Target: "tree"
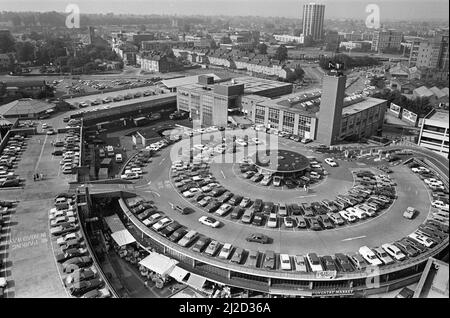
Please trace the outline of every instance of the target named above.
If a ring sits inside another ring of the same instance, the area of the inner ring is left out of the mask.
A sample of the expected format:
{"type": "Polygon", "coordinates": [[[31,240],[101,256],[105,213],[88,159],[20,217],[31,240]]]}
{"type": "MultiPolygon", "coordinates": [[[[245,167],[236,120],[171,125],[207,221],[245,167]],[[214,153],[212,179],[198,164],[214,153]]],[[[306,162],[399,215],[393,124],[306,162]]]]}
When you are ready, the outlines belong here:
{"type": "Polygon", "coordinates": [[[1,35],[0,33],[0,53],[9,53],[14,51],[14,47],[15,43],[14,39],[10,34],[6,34],[2,33],[1,35]]]}
{"type": "Polygon", "coordinates": [[[231,39],[227,36],[225,36],[221,38],[220,42],[223,44],[230,44],[232,43],[231,39]]]}
{"type": "Polygon", "coordinates": [[[277,48],[274,58],[275,56],[275,60],[276,59],[280,61],[284,61],[287,60],[288,56],[288,50],[285,45],[281,45],[277,48]]]}
{"type": "Polygon", "coordinates": [[[16,49],[17,57],[20,62],[24,62],[31,61],[34,59],[34,45],[29,42],[18,42],[16,45],[16,49]]]}
{"type": "Polygon", "coordinates": [[[268,48],[266,44],[265,43],[261,43],[257,45],[256,48],[258,50],[259,54],[265,54],[263,55],[267,54],[267,48],[268,48]]]}

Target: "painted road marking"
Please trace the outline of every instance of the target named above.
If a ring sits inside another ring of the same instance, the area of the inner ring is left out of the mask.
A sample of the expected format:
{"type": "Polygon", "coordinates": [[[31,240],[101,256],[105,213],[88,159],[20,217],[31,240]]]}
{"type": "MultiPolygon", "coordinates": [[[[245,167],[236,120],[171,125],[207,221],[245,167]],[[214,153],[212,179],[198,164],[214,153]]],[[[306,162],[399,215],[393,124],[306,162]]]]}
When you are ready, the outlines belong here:
{"type": "Polygon", "coordinates": [[[296,198],[301,198],[314,197],[318,195],[306,195],[304,196],[299,196],[296,198]]]}
{"type": "Polygon", "coordinates": [[[220,171],[224,179],[226,179],[226,177],[223,171],[222,170],[220,171]]]}
{"type": "Polygon", "coordinates": [[[359,239],[367,237],[365,235],[364,236],[354,237],[341,240],[343,241],[349,241],[359,239]]]}
{"type": "Polygon", "coordinates": [[[160,165],[164,162],[166,158],[164,158],[160,161],[159,165],[160,165]]]}
{"type": "MultiPolygon", "coordinates": [[[[37,162],[34,171],[35,169],[35,173],[38,167],[43,154],[44,149],[47,139],[48,135],[45,135],[45,137],[44,141],[42,145],[41,151],[37,162]]],[[[39,140],[40,142],[40,139],[39,140]]]]}

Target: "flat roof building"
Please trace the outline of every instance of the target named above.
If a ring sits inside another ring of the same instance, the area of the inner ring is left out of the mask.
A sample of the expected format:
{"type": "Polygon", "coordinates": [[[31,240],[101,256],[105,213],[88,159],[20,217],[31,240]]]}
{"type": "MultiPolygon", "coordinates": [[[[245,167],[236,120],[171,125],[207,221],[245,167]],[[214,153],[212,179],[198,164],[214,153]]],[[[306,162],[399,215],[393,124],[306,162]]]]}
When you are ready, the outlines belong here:
{"type": "Polygon", "coordinates": [[[449,152],[449,114],[448,110],[446,111],[437,110],[433,110],[424,118],[419,137],[418,145],[426,148],[436,152],[448,158],[449,152]]]}
{"type": "Polygon", "coordinates": [[[241,77],[230,80],[215,81],[213,76],[198,76],[198,82],[181,86],[177,88],[177,106],[179,110],[189,112],[191,119],[202,125],[207,126],[215,125],[220,126],[226,126],[228,119],[228,111],[241,110],[242,106],[242,97],[246,95],[258,95],[266,97],[275,97],[292,92],[292,84],[274,81],[251,77],[241,77]]]}

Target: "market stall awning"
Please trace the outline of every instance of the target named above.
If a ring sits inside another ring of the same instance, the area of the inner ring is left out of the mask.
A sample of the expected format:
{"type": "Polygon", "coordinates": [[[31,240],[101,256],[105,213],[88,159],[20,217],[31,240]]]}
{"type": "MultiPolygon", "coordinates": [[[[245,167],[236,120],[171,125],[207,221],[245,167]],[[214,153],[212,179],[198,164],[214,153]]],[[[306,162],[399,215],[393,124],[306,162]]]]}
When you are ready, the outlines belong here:
{"type": "Polygon", "coordinates": [[[133,243],[136,241],[134,237],[130,234],[128,230],[124,229],[125,230],[118,231],[111,234],[111,236],[114,240],[120,247],[128,244],[133,243]]]}
{"type": "Polygon", "coordinates": [[[104,218],[106,222],[112,233],[121,231],[125,229],[126,229],[119,217],[118,218],[117,214],[113,214],[115,215],[109,216],[104,218]]]}
{"type": "Polygon", "coordinates": [[[176,266],[175,266],[172,271],[169,275],[170,276],[179,282],[183,282],[183,280],[189,273],[189,272],[180,267],[176,266]]]}
{"type": "Polygon", "coordinates": [[[186,284],[198,290],[202,290],[203,286],[205,283],[207,279],[204,277],[191,273],[189,278],[186,284]]]}
{"type": "Polygon", "coordinates": [[[139,262],[139,264],[158,274],[162,276],[168,275],[172,271],[176,264],[179,262],[175,260],[161,254],[153,252],[148,256],[139,262]]]}

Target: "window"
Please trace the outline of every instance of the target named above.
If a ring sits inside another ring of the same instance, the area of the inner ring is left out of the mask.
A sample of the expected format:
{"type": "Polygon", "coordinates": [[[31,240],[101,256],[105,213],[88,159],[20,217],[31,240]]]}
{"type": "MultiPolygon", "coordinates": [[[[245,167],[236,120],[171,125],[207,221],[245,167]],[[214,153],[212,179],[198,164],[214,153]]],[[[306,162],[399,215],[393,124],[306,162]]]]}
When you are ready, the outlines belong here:
{"type": "Polygon", "coordinates": [[[295,114],[291,112],[286,112],[285,110],[283,117],[283,125],[282,130],[287,132],[292,133],[294,132],[294,128],[295,114]]]}

